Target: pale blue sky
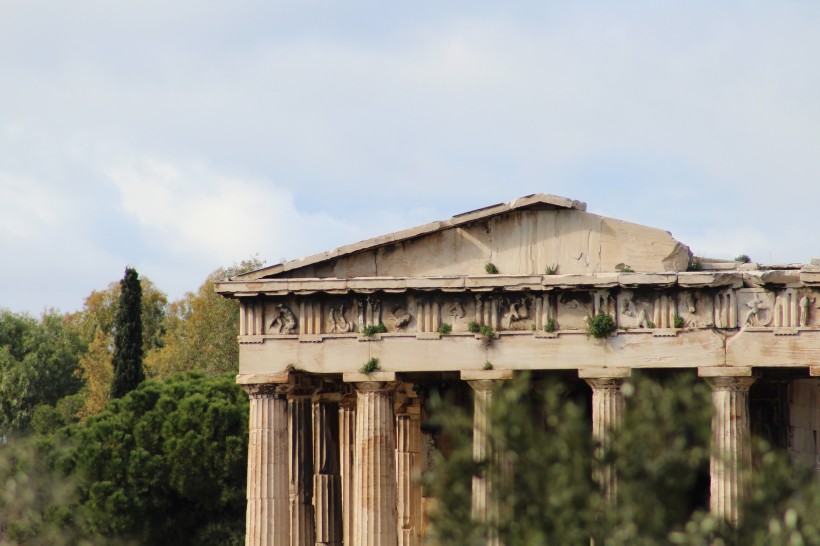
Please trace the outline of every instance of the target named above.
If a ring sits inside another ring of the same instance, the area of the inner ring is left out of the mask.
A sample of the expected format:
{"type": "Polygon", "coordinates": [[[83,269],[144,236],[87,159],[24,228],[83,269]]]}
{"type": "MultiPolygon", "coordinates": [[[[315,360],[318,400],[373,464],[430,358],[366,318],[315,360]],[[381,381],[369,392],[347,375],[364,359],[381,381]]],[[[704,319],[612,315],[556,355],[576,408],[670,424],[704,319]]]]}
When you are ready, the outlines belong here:
{"type": "Polygon", "coordinates": [[[820,2],[405,2],[255,1],[162,0],[79,1],[0,0],[0,307],[37,313],[50,306],[73,312],[87,294],[121,277],[126,264],[134,265],[174,299],[198,286],[211,270],[256,254],[274,263],[535,192],[552,193],[588,202],[589,211],[667,229],[698,253],[727,259],[744,252],[761,261],[807,261],[820,254],[817,232],[820,185],[820,2]]]}

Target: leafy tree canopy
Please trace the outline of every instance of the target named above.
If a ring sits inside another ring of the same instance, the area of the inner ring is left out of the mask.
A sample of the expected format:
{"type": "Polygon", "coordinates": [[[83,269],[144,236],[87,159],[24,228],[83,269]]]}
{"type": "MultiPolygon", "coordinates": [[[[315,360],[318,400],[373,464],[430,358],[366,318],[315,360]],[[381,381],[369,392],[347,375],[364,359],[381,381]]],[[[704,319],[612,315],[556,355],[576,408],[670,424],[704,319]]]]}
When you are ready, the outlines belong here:
{"type": "Polygon", "coordinates": [[[36,405],[45,404],[54,405],[60,399],[78,392],[82,384],[76,373],[83,346],[78,335],[66,327],[63,316],[54,311],[46,311],[39,320],[25,314],[17,314],[7,311],[0,311],[0,437],[28,430],[36,405]]]}

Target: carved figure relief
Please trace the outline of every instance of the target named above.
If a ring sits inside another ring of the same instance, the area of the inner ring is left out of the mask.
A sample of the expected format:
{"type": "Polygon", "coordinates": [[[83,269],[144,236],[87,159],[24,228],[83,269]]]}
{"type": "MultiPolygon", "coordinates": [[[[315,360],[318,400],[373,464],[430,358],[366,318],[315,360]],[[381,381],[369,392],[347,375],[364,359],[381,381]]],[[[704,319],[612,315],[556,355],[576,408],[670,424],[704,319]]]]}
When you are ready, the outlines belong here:
{"type": "Polygon", "coordinates": [[[756,294],[752,300],[745,303],[747,310],[743,320],[744,326],[766,326],[770,324],[772,320],[772,310],[768,303],[762,300],[758,294],[756,294]]]}
{"type": "Polygon", "coordinates": [[[331,306],[328,314],[327,325],[327,333],[347,333],[353,331],[353,323],[348,320],[345,313],[345,306],[342,302],[338,307],[331,306]]]}
{"type": "Polygon", "coordinates": [[[447,316],[451,318],[450,323],[454,325],[458,322],[458,319],[463,319],[466,315],[466,313],[463,305],[460,301],[456,301],[448,306],[447,316]]]}
{"type": "Polygon", "coordinates": [[[292,334],[296,333],[297,319],[294,313],[284,304],[277,304],[275,308],[274,318],[270,323],[268,327],[268,333],[281,334],[292,334]]]}
{"type": "Polygon", "coordinates": [[[528,299],[525,296],[517,299],[512,299],[506,300],[506,310],[502,318],[502,325],[507,329],[513,329],[515,324],[526,320],[530,318],[530,312],[528,299]]]}
{"type": "Polygon", "coordinates": [[[649,311],[650,303],[635,297],[633,293],[629,291],[623,291],[619,297],[619,308],[618,325],[622,328],[650,328],[649,311]]]}
{"type": "Polygon", "coordinates": [[[408,312],[403,310],[402,305],[394,305],[391,309],[391,315],[393,324],[396,331],[404,331],[412,319],[412,315],[408,312]]]}
{"type": "Polygon", "coordinates": [[[800,322],[801,326],[806,327],[810,326],[811,320],[811,310],[817,298],[809,298],[808,295],[804,295],[800,300],[800,322]]]}
{"type": "Polygon", "coordinates": [[[680,293],[678,300],[678,315],[684,319],[684,323],[685,327],[704,328],[708,327],[713,324],[712,319],[712,313],[706,305],[698,306],[696,295],[694,292],[687,292],[680,293]],[[701,316],[708,312],[709,317],[708,319],[703,316],[701,316]],[[703,307],[702,311],[699,307],[703,307]]]}

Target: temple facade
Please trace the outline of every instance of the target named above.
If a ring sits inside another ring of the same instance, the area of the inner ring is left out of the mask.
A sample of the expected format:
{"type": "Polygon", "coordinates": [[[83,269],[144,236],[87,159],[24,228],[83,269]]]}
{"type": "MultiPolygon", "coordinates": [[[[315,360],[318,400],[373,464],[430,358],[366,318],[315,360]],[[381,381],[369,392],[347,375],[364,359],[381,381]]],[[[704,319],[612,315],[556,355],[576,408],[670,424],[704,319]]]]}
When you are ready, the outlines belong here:
{"type": "MultiPolygon", "coordinates": [[[[572,374],[590,390],[593,435],[603,441],[607,430],[617,425],[625,403],[620,386],[634,369],[689,369],[711,385],[713,404],[710,504],[713,511],[736,524],[749,465],[751,431],[761,432],[796,457],[808,459],[820,468],[820,309],[820,265],[740,263],[693,258],[688,248],[666,231],[587,213],[585,203],[549,195],[537,194],[252,272],[217,283],[217,292],[240,301],[240,372],[237,379],[250,395],[246,545],[423,545],[427,504],[415,477],[424,470],[437,441],[424,429],[424,384],[447,382],[472,393],[475,413],[474,454],[478,459],[487,455],[483,421],[494,390],[518,371],[572,374]],[[589,323],[601,315],[609,316],[615,330],[601,340],[588,336],[589,323]]],[[[491,517],[492,505],[487,485],[476,479],[473,489],[473,513],[478,518],[491,517]]],[[[616,477],[601,469],[605,488],[614,492],[616,477]]]]}

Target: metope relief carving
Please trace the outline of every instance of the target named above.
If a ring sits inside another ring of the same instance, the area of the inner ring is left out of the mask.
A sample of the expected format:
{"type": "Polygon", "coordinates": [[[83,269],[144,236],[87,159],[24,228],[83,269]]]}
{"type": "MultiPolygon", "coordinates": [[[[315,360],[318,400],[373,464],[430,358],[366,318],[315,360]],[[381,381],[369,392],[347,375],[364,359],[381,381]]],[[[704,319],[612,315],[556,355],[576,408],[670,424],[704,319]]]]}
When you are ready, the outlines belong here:
{"type": "Polygon", "coordinates": [[[503,307],[504,311],[502,315],[501,324],[501,328],[509,330],[518,330],[531,329],[531,325],[535,324],[535,318],[534,299],[530,297],[516,297],[514,298],[505,298],[503,307]]]}
{"type": "Polygon", "coordinates": [[[354,323],[348,317],[348,311],[344,303],[341,303],[337,305],[330,305],[329,307],[326,325],[326,333],[348,333],[353,331],[354,327],[354,323]]]}
{"type": "Polygon", "coordinates": [[[711,299],[706,293],[687,291],[679,294],[678,299],[677,313],[683,320],[685,327],[692,328],[704,328],[711,327],[714,322],[713,305],[711,299]]]}
{"type": "Polygon", "coordinates": [[[268,325],[266,334],[295,334],[298,322],[296,316],[286,304],[275,304],[273,310],[273,317],[268,325]]]}
{"type": "Polygon", "coordinates": [[[650,328],[654,326],[650,318],[652,315],[651,304],[649,300],[643,297],[640,297],[631,291],[623,291],[618,295],[617,302],[618,311],[617,322],[619,327],[624,329],[635,328],[650,328]]]}
{"type": "Polygon", "coordinates": [[[564,292],[557,297],[557,316],[562,330],[584,330],[587,328],[588,320],[593,311],[591,294],[584,292],[564,292]]]}
{"type": "Polygon", "coordinates": [[[391,305],[391,309],[388,320],[388,327],[400,332],[406,330],[413,317],[409,312],[405,310],[403,306],[399,304],[400,305],[391,305]]]}
{"type": "Polygon", "coordinates": [[[763,289],[757,288],[748,288],[746,289],[740,289],[736,291],[738,303],[739,314],[738,318],[740,327],[766,327],[770,326],[773,320],[774,316],[775,303],[774,294],[763,289]]]}

